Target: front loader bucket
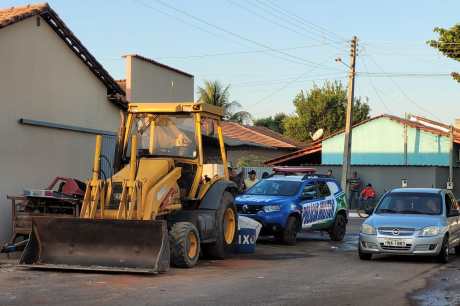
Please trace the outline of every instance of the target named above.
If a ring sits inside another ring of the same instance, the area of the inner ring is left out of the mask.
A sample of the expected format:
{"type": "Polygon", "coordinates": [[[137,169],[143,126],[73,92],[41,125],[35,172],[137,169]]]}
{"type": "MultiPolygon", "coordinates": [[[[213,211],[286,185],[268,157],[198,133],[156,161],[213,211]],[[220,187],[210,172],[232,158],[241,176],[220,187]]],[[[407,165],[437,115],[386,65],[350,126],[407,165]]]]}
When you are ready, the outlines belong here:
{"type": "Polygon", "coordinates": [[[20,259],[20,265],[28,267],[46,269],[81,270],[100,271],[127,272],[154,273],[164,272],[168,270],[170,257],[169,250],[169,242],[166,221],[105,220],[70,218],[37,217],[32,219],[32,230],[29,241],[20,259]]]}

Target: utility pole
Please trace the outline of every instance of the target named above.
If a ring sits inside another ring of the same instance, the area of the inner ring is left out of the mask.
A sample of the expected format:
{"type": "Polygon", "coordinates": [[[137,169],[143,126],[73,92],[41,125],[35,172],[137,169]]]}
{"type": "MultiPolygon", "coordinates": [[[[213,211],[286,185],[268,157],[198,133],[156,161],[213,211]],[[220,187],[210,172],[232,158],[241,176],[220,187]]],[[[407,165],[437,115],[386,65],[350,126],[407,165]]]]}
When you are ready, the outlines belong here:
{"type": "Polygon", "coordinates": [[[404,136],[403,134],[404,140],[404,165],[407,166],[408,164],[408,133],[407,120],[409,120],[409,116],[406,112],[405,114],[404,129],[404,136]]]}
{"type": "Polygon", "coordinates": [[[354,97],[355,71],[356,55],[357,41],[357,37],[353,36],[351,43],[351,49],[350,58],[348,87],[347,100],[346,118],[345,131],[345,135],[342,172],[341,182],[341,186],[344,192],[347,194],[349,193],[349,184],[348,184],[350,172],[351,155],[352,133],[353,103],[354,97]]]}

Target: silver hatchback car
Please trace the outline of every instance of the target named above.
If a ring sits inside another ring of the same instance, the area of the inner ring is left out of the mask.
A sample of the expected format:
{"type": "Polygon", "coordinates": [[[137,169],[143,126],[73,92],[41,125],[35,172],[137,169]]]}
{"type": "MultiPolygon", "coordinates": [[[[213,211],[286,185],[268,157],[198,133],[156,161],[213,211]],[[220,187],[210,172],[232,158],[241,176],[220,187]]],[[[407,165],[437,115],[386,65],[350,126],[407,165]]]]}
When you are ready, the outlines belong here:
{"type": "Polygon", "coordinates": [[[460,254],[460,227],[459,206],[452,193],[448,190],[432,188],[398,188],[386,193],[380,200],[373,213],[362,225],[359,237],[359,257],[363,260],[370,260],[373,254],[417,255],[436,256],[439,262],[446,263],[449,259],[449,250],[455,248],[456,254],[460,254]]]}

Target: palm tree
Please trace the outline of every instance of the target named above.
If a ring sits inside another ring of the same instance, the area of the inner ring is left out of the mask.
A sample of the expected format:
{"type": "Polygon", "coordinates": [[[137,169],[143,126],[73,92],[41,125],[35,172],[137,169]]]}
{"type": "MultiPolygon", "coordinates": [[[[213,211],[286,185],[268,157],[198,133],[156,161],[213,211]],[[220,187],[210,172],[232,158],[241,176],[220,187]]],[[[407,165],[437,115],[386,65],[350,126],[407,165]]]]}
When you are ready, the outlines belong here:
{"type": "Polygon", "coordinates": [[[252,122],[252,119],[250,113],[246,111],[241,111],[241,104],[236,101],[230,101],[230,96],[229,91],[230,85],[224,86],[218,81],[208,81],[206,80],[203,87],[198,87],[198,93],[199,97],[198,101],[222,107],[224,111],[224,119],[227,120],[237,122],[241,124],[246,124],[252,122]]]}

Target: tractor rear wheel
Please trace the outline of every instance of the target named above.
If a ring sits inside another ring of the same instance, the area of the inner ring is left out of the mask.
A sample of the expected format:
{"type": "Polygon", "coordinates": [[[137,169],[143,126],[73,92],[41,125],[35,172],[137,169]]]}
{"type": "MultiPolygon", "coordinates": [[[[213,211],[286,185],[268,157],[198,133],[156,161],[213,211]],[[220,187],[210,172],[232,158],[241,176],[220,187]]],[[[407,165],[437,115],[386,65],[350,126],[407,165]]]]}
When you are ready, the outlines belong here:
{"type": "Polygon", "coordinates": [[[171,261],[174,266],[184,268],[190,268],[196,265],[199,258],[200,252],[200,239],[198,231],[196,227],[192,223],[188,222],[176,222],[172,227],[169,233],[170,240],[171,256],[171,261]]]}
{"type": "Polygon", "coordinates": [[[204,254],[208,257],[219,259],[223,259],[234,253],[236,244],[238,225],[238,217],[236,212],[236,208],[234,204],[234,196],[229,192],[225,191],[222,196],[220,205],[216,212],[216,242],[209,244],[204,244],[203,246],[204,254]]]}

